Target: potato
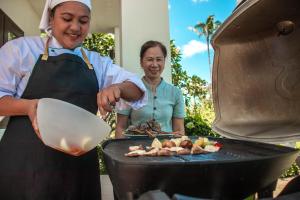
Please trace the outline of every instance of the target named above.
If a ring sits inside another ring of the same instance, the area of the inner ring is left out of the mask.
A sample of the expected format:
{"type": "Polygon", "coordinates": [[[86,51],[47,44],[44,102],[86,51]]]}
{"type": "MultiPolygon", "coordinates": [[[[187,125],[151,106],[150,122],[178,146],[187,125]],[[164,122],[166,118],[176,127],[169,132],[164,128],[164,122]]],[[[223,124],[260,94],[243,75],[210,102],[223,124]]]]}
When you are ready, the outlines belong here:
{"type": "Polygon", "coordinates": [[[191,149],[193,147],[193,143],[189,140],[185,140],[180,143],[180,147],[185,148],[191,149]]]}

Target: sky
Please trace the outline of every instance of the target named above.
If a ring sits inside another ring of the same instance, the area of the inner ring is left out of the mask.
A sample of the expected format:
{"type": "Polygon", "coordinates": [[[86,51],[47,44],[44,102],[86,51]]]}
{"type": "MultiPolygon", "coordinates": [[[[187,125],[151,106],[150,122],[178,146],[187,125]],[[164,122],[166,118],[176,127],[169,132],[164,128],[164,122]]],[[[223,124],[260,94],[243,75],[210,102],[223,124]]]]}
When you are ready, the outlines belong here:
{"type": "MultiPolygon", "coordinates": [[[[176,45],[180,50],[182,54],[182,59],[180,63],[185,71],[186,70],[189,75],[196,75],[210,83],[211,83],[209,72],[207,49],[207,46],[204,37],[198,37],[195,33],[188,29],[188,27],[195,26],[199,21],[204,23],[209,15],[214,15],[217,21],[224,22],[227,17],[231,14],[234,9],[236,5],[236,0],[169,0],[169,10],[170,32],[170,39],[174,39],[176,45]]],[[[211,52],[213,51],[211,47],[211,52]]]]}

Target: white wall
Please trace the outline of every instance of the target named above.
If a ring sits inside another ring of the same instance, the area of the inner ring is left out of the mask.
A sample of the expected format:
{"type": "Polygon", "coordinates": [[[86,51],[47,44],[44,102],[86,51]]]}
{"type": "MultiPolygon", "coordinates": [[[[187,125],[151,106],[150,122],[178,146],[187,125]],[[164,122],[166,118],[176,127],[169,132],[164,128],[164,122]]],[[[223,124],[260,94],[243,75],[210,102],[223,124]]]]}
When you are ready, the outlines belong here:
{"type": "Polygon", "coordinates": [[[139,58],[139,54],[140,48],[143,43],[148,40],[157,40],[163,43],[167,47],[168,53],[168,57],[166,61],[166,66],[164,71],[162,75],[167,82],[171,83],[170,49],[170,41],[168,7],[168,0],[121,0],[121,65],[128,70],[137,73],[141,76],[144,74],[140,66],[139,58]]]}
{"type": "Polygon", "coordinates": [[[25,35],[39,35],[39,28],[38,28],[40,16],[37,15],[30,5],[27,0],[0,0],[0,8],[18,25],[25,33],[25,35]]]}

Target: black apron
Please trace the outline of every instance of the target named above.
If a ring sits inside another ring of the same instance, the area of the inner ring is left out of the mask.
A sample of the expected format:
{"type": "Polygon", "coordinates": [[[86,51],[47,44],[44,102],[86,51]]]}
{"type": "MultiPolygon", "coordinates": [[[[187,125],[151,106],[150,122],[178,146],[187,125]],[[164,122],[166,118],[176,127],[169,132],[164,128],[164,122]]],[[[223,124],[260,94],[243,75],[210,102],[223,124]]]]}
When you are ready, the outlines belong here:
{"type": "MultiPolygon", "coordinates": [[[[0,143],[0,200],[101,200],[99,168],[99,163],[96,148],[83,155],[78,157],[72,156],[53,149],[44,145],[34,131],[28,116],[13,116],[10,120],[6,130],[0,143]]],[[[21,98],[28,99],[53,98],[62,100],[76,105],[96,114],[98,109],[96,96],[98,91],[98,82],[94,70],[89,68],[87,64],[78,56],[70,54],[62,54],[58,56],[48,56],[48,49],[46,44],[46,59],[41,55],[35,65],[25,90],[21,98]]],[[[83,53],[84,58],[88,57],[83,53]]]]}

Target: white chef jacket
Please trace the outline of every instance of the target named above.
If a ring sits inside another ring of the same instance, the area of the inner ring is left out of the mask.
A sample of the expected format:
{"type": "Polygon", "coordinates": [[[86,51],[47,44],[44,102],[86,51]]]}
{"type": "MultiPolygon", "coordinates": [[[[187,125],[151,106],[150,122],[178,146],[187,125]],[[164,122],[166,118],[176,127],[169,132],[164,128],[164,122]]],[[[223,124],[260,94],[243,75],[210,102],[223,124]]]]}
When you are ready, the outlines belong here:
{"type": "MultiPolygon", "coordinates": [[[[17,98],[21,97],[25,89],[32,71],[32,70],[40,55],[44,53],[45,46],[47,38],[42,38],[37,36],[35,37],[23,37],[7,42],[0,50],[0,98],[8,95],[17,98]]],[[[133,102],[126,102],[123,100],[116,104],[118,109],[122,109],[127,108],[129,104],[133,109],[138,109],[147,103],[146,89],[140,78],[132,73],[127,71],[120,67],[114,64],[110,58],[101,56],[99,53],[84,49],[90,62],[93,66],[97,77],[100,90],[107,87],[112,84],[128,81],[135,83],[145,94],[140,100],[133,102]]],[[[56,56],[65,53],[73,54],[82,58],[82,54],[80,50],[81,47],[78,47],[73,50],[63,48],[53,36],[49,43],[49,56],[56,56]]]]}

